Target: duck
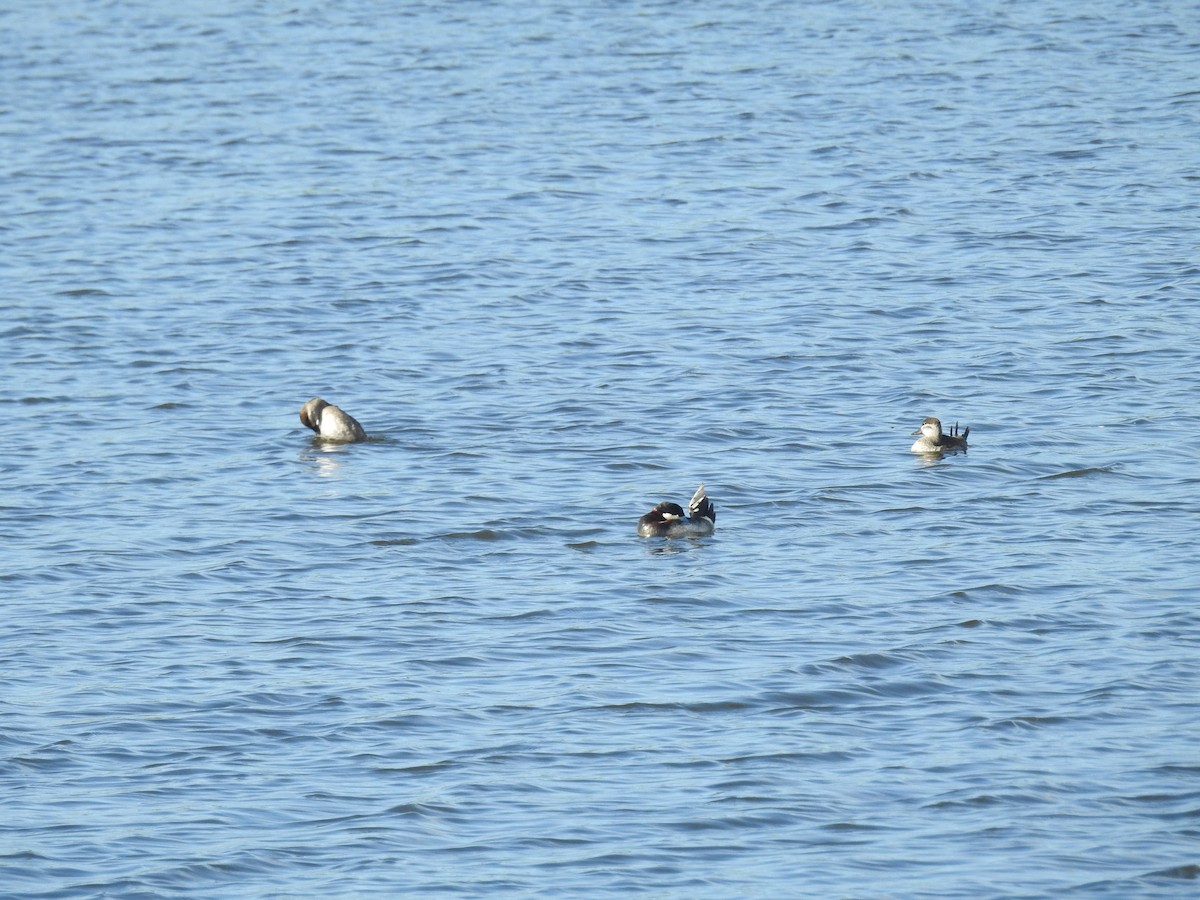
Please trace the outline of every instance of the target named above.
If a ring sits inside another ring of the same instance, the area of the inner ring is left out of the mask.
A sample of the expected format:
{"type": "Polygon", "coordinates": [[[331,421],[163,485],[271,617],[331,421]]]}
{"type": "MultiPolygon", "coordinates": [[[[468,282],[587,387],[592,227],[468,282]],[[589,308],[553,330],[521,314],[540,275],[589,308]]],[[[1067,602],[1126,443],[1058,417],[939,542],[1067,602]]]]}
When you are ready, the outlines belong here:
{"type": "Polygon", "coordinates": [[[317,396],[304,404],[299,413],[301,422],[316,433],[322,440],[342,442],[357,442],[367,440],[367,435],[358,421],[338,407],[328,403],[317,396]]]}
{"type": "Polygon", "coordinates": [[[702,482],[688,504],[689,517],[685,517],[684,509],[677,503],[666,501],[658,503],[654,508],[639,519],[637,530],[638,535],[642,537],[660,537],[671,538],[696,537],[712,534],[715,529],[716,509],[708,497],[702,482]]]}
{"type": "Polygon", "coordinates": [[[943,433],[942,425],[939,419],[934,417],[927,417],[918,429],[912,433],[921,437],[911,445],[911,452],[920,453],[940,452],[950,450],[967,450],[967,438],[970,430],[969,426],[964,428],[960,436],[956,422],[950,434],[943,433]]]}

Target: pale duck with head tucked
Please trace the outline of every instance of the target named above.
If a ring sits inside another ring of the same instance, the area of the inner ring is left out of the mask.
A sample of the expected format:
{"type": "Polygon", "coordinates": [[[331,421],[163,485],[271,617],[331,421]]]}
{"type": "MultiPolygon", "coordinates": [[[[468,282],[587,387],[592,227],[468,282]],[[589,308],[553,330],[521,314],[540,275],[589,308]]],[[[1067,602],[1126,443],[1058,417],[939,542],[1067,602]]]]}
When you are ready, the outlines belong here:
{"type": "Polygon", "coordinates": [[[967,449],[967,437],[970,430],[969,425],[959,435],[957,422],[950,433],[944,433],[940,420],[934,417],[927,417],[913,435],[920,435],[919,439],[912,444],[911,452],[918,453],[932,453],[967,449]]]}
{"type": "Polygon", "coordinates": [[[685,516],[683,508],[677,503],[666,501],[659,503],[649,512],[640,518],[637,528],[638,535],[642,537],[659,537],[672,538],[697,537],[712,534],[715,529],[716,510],[713,504],[706,495],[705,487],[702,482],[687,506],[690,516],[685,516]]]}
{"type": "Polygon", "coordinates": [[[323,440],[337,442],[357,442],[367,440],[367,435],[358,421],[338,407],[330,404],[318,397],[308,401],[300,410],[300,419],[303,424],[314,431],[323,440]]]}

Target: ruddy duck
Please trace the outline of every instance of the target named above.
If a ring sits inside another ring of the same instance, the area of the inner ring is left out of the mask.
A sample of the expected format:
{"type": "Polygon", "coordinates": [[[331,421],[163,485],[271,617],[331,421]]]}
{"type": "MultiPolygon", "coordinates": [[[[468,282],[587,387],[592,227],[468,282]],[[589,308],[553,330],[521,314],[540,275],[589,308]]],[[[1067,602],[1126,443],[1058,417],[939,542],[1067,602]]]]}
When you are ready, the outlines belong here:
{"type": "Polygon", "coordinates": [[[368,438],[361,425],[352,417],[336,406],[329,404],[321,398],[313,398],[302,407],[299,414],[301,422],[319,435],[322,439],[330,441],[351,442],[363,441],[368,438]]]}
{"type": "Polygon", "coordinates": [[[913,434],[922,436],[910,447],[912,453],[925,453],[967,449],[967,437],[969,433],[969,425],[959,435],[957,422],[949,435],[942,432],[941,421],[933,416],[925,419],[921,426],[913,434]]]}
{"type": "Polygon", "coordinates": [[[639,520],[637,530],[638,536],[675,538],[701,536],[711,534],[715,529],[716,510],[707,496],[702,482],[687,506],[691,518],[685,518],[683,509],[678,504],[671,502],[661,502],[639,520]]]}

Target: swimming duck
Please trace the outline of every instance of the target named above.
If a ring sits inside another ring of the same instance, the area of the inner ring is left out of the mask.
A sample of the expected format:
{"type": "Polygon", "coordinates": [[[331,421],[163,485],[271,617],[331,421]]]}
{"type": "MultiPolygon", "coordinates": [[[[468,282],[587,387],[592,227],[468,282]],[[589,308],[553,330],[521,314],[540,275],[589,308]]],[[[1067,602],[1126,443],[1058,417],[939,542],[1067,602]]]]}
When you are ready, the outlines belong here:
{"type": "Polygon", "coordinates": [[[353,442],[366,440],[367,436],[361,425],[351,416],[336,406],[329,404],[321,398],[313,398],[302,407],[299,413],[301,422],[319,435],[322,439],[330,441],[353,442]]]}
{"type": "Polygon", "coordinates": [[[699,536],[711,534],[715,529],[716,510],[706,493],[702,482],[687,506],[691,518],[685,518],[684,511],[679,504],[668,502],[660,502],[649,512],[640,518],[637,528],[638,535],[644,537],[659,537],[674,538],[699,536]]]}
{"type": "Polygon", "coordinates": [[[918,453],[940,452],[950,450],[967,450],[967,437],[969,433],[969,426],[964,429],[960,435],[958,431],[958,426],[956,422],[950,434],[943,433],[941,421],[934,417],[928,417],[913,434],[922,436],[911,446],[911,452],[918,453]]]}

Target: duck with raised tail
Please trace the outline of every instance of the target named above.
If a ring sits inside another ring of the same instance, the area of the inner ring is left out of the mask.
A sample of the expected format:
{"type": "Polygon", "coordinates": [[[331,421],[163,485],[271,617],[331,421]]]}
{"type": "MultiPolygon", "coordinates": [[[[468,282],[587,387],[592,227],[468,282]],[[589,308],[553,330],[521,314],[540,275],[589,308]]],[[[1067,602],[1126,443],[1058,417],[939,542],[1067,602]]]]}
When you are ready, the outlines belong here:
{"type": "Polygon", "coordinates": [[[929,417],[924,420],[919,429],[912,433],[921,437],[912,444],[911,452],[918,453],[929,453],[967,449],[967,437],[970,430],[969,426],[964,429],[960,436],[956,422],[950,434],[944,433],[939,418],[929,417]]]}
{"type": "Polygon", "coordinates": [[[712,534],[715,529],[716,510],[706,493],[702,482],[687,506],[689,515],[685,516],[684,510],[679,504],[667,501],[659,503],[649,512],[640,518],[637,528],[638,535],[642,537],[662,537],[671,538],[696,537],[712,534]]]}

